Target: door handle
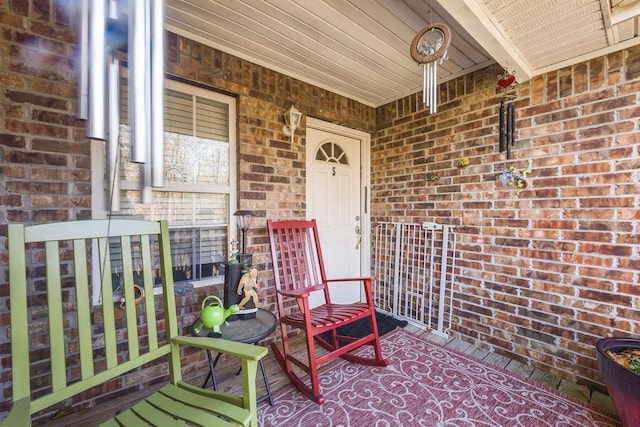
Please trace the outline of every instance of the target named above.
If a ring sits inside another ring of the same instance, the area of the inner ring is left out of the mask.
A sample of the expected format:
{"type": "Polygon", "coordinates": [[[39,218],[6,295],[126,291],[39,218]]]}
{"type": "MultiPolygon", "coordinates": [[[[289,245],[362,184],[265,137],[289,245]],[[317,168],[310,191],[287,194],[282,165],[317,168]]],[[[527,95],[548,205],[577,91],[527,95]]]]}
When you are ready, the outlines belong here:
{"type": "Polygon", "coordinates": [[[360,246],[362,238],[361,231],[361,229],[359,225],[356,225],[355,228],[355,232],[358,238],[356,245],[356,250],[358,250],[360,246]]]}

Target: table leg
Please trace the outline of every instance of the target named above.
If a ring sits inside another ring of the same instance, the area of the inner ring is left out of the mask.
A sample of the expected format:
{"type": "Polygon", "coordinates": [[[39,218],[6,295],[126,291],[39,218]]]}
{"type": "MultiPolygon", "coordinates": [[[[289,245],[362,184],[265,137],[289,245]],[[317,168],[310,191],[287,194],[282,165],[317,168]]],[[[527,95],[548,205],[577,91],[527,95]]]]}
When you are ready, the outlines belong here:
{"type": "Polygon", "coordinates": [[[217,354],[215,360],[212,357],[210,350],[206,350],[210,369],[209,373],[208,373],[203,385],[202,388],[206,388],[206,385],[211,377],[212,383],[213,391],[217,391],[218,387],[217,384],[217,380],[215,374],[215,368],[221,356],[221,352],[217,354]]]}
{"type": "Polygon", "coordinates": [[[259,402],[268,398],[270,406],[273,406],[273,400],[270,387],[267,376],[265,367],[264,366],[264,365],[262,358],[259,362],[260,367],[264,381],[266,390],[266,395],[259,399],[259,402]]]}
{"type": "MultiPolygon", "coordinates": [[[[257,403],[261,402],[264,400],[268,399],[271,406],[273,406],[273,400],[269,383],[265,367],[264,366],[264,361],[261,359],[259,363],[265,386],[266,394],[258,399],[257,398],[257,403]]],[[[214,388],[217,391],[216,379],[214,369],[220,357],[220,352],[212,363],[211,360],[210,351],[208,351],[208,355],[210,364],[210,372],[207,377],[203,386],[205,388],[209,378],[211,377],[213,378],[214,388]]],[[[241,373],[241,368],[236,372],[236,376],[241,373]]]]}
{"type": "MultiPolygon", "coordinates": [[[[201,388],[206,388],[210,377],[212,381],[212,387],[214,391],[218,391],[217,379],[215,373],[215,368],[223,353],[217,353],[215,359],[213,357],[210,350],[206,350],[209,367],[209,371],[201,388]]],[[[259,360],[259,363],[265,386],[266,394],[256,401],[261,402],[268,399],[270,405],[273,406],[273,399],[269,382],[263,360],[259,360]]],[[[239,368],[235,375],[237,375],[241,372],[242,368],[239,368]]],[[[255,345],[259,345],[256,341],[255,345]]]]}

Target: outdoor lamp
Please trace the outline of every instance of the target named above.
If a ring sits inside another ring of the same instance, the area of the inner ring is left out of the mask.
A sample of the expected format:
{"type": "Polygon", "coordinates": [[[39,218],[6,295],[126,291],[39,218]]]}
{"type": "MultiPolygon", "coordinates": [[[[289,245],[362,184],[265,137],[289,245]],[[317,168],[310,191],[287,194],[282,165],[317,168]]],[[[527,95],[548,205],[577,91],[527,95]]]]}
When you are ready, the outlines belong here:
{"type": "Polygon", "coordinates": [[[302,115],[303,114],[292,105],[290,109],[285,112],[284,115],[285,124],[283,127],[283,133],[288,136],[291,136],[291,140],[293,141],[293,136],[296,128],[299,126],[302,115]]]}
{"type": "Polygon", "coordinates": [[[254,212],[247,210],[237,210],[233,215],[237,217],[237,225],[241,232],[242,238],[242,254],[246,253],[246,236],[247,232],[251,226],[252,220],[254,216],[254,212]]]}

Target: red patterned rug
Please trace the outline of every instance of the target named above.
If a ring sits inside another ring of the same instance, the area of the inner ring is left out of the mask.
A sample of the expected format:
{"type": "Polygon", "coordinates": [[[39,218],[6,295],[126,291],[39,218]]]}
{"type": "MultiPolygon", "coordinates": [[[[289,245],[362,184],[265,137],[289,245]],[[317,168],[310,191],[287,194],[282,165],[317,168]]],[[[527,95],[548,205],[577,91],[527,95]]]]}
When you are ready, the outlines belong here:
{"type": "MultiPolygon", "coordinates": [[[[263,403],[259,406],[258,421],[260,426],[340,427],[355,426],[494,427],[540,427],[545,426],[562,427],[621,426],[616,419],[591,409],[586,404],[531,380],[416,336],[399,328],[382,338],[383,353],[392,363],[384,368],[365,366],[338,360],[324,367],[320,376],[321,386],[326,402],[320,406],[305,398],[290,385],[274,393],[274,406],[263,403]]],[[[367,348],[361,352],[371,351],[367,348]]]]}

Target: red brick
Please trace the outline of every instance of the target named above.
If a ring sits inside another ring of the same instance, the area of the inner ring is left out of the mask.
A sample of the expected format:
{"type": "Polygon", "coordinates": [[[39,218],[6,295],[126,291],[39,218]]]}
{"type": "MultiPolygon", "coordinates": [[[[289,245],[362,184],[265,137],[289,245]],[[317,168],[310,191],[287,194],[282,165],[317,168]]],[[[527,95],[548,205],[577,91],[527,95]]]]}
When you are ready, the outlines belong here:
{"type": "Polygon", "coordinates": [[[621,71],[623,64],[623,53],[620,51],[607,55],[606,59],[607,69],[607,85],[612,86],[618,84],[622,79],[622,75],[621,71]]]}
{"type": "Polygon", "coordinates": [[[29,3],[24,1],[25,0],[8,0],[9,4],[8,9],[12,12],[26,17],[27,16],[29,15],[29,3]]]}
{"type": "Polygon", "coordinates": [[[589,61],[590,88],[592,91],[600,88],[604,85],[605,81],[604,64],[604,57],[598,57],[600,58],[595,58],[589,61]]]}
{"type": "Polygon", "coordinates": [[[629,81],[636,79],[640,77],[640,47],[637,45],[629,48],[627,52],[626,59],[626,80],[629,81]]]}

